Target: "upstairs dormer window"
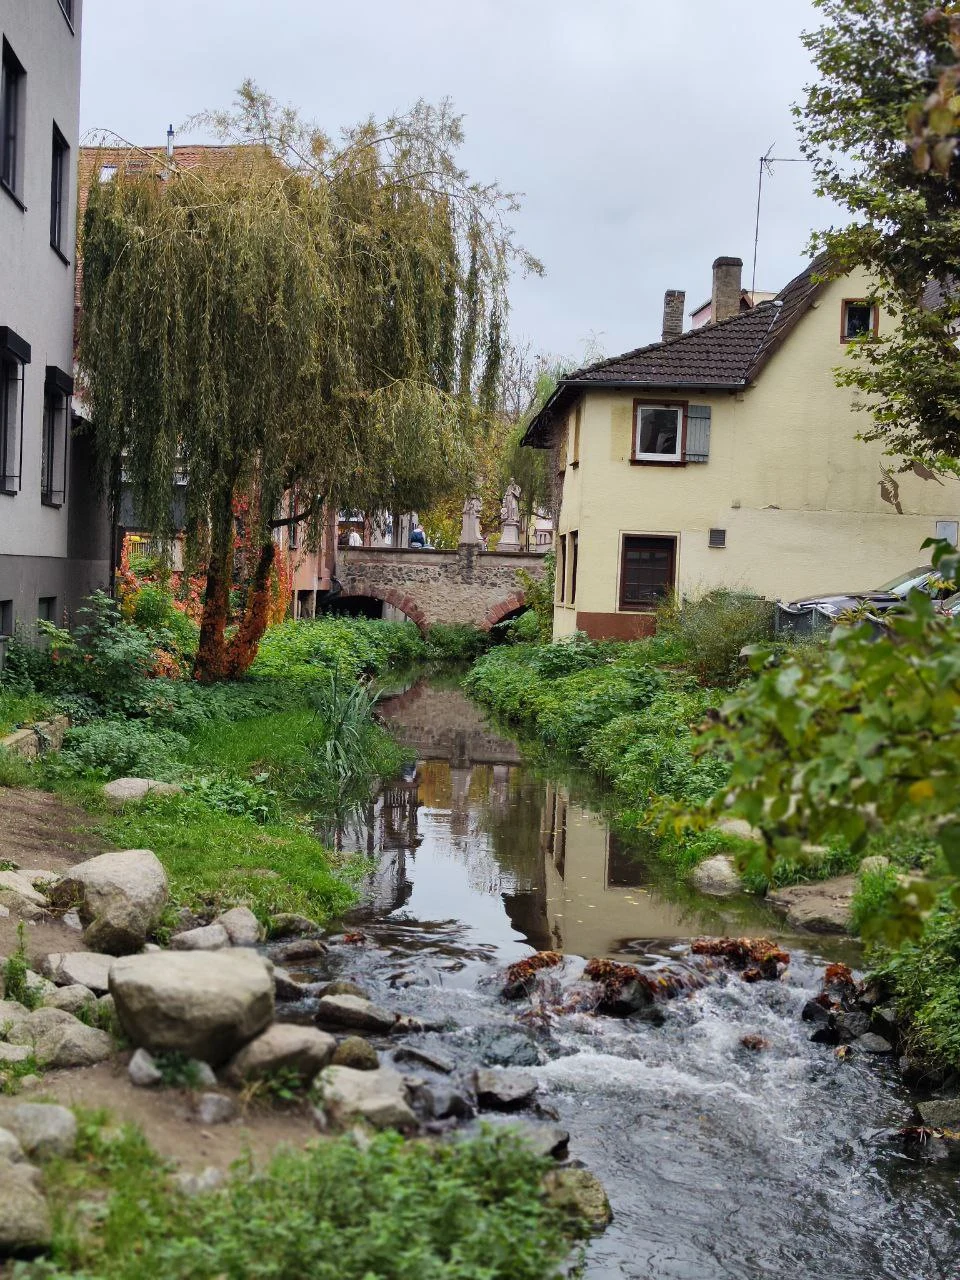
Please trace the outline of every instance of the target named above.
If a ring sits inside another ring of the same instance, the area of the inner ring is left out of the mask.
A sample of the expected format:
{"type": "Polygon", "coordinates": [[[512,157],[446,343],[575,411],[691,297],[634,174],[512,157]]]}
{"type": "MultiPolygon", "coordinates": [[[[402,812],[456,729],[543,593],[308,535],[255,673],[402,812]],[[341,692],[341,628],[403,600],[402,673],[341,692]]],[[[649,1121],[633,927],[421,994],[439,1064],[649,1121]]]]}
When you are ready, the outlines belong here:
{"type": "Polygon", "coordinates": [[[874,335],[878,332],[879,321],[878,308],[867,301],[847,299],[843,303],[841,337],[842,343],[874,335]]]}
{"type": "Polygon", "coordinates": [[[677,463],[682,462],[686,404],[681,402],[656,402],[636,401],[634,408],[634,424],[632,457],[635,462],[663,463],[677,463]]]}

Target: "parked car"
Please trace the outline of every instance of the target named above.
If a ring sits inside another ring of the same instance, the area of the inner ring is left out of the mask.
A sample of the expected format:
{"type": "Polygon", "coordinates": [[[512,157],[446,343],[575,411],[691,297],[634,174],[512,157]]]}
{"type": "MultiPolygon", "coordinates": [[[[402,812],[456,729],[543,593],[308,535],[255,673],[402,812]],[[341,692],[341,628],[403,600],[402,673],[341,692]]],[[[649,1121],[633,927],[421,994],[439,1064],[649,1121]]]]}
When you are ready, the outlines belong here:
{"type": "Polygon", "coordinates": [[[921,590],[941,601],[952,594],[952,588],[944,585],[932,566],[926,565],[912,569],[875,589],[818,595],[786,603],[778,602],[775,613],[775,629],[778,633],[789,631],[807,633],[832,624],[843,614],[863,610],[876,617],[882,617],[885,612],[905,601],[911,590],[921,590]]]}

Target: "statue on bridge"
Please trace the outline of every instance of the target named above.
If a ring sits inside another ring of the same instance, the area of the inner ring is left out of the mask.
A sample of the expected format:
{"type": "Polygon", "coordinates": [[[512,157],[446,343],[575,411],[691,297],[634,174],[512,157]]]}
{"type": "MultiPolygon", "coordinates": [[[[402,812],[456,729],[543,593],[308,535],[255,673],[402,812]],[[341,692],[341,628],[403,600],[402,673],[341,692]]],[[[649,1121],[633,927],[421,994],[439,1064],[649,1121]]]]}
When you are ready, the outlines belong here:
{"type": "Polygon", "coordinates": [[[520,518],[519,499],[522,491],[512,476],[504,496],[500,514],[501,520],[501,535],[497,550],[514,551],[520,551],[519,531],[520,527],[520,518]]]}
{"type": "Polygon", "coordinates": [[[460,545],[483,545],[483,537],[480,525],[481,501],[479,497],[474,496],[468,498],[464,503],[462,515],[462,526],[460,538],[460,545]]]}

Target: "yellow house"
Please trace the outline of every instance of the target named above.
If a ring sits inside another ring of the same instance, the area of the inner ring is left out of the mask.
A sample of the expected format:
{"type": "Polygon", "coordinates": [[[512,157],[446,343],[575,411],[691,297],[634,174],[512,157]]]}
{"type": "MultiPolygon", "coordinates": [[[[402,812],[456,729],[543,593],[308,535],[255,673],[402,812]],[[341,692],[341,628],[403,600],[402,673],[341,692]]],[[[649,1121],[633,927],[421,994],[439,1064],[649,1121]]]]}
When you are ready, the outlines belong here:
{"type": "Polygon", "coordinates": [[[856,274],[824,282],[816,274],[824,265],[817,259],[773,298],[742,309],[741,259],[719,257],[713,265],[712,323],[682,333],[684,293],[672,290],[665,295],[663,341],[577,370],[564,379],[530,426],[524,443],[557,450],[562,489],[557,535],[557,587],[553,632],[558,638],[580,630],[595,638],[631,638],[651,631],[655,606],[669,590],[691,598],[720,587],[788,600],[810,593],[871,589],[923,562],[922,541],[936,534],[956,539],[960,507],[960,481],[899,474],[880,446],[856,439],[870,419],[854,409],[854,392],[835,385],[833,373],[851,339],[895,323],[869,303],[870,279],[856,274]]]}

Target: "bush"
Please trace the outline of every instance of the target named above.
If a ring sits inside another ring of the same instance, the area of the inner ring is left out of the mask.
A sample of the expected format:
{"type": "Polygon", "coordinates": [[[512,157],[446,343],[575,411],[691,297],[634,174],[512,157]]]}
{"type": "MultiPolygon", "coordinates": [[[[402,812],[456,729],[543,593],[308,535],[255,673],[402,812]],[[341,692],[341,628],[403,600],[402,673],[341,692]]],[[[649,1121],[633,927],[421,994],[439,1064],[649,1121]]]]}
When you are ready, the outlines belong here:
{"type": "Polygon", "coordinates": [[[349,676],[382,674],[392,667],[401,667],[423,659],[428,651],[414,624],[354,618],[329,617],[313,620],[288,621],[269,629],[261,641],[258,654],[249,672],[251,678],[310,682],[325,678],[330,671],[339,670],[349,676]]]}
{"type": "Polygon", "coordinates": [[[23,725],[34,723],[45,718],[53,709],[50,700],[19,681],[15,686],[11,681],[10,685],[0,684],[0,737],[23,725]]]}
{"type": "Polygon", "coordinates": [[[509,642],[535,644],[542,640],[542,626],[540,617],[532,608],[527,610],[504,624],[503,631],[509,642]]]}
{"type": "MultiPolygon", "coordinates": [[[[912,1052],[937,1064],[960,1070],[960,910],[944,895],[926,922],[919,940],[906,944],[878,968],[879,976],[888,979],[895,988],[898,1012],[908,1023],[908,1046],[912,1052]]],[[[865,919],[867,911],[884,906],[896,890],[871,876],[870,881],[861,888],[854,910],[865,919]]]]}
{"type": "MultiPolygon", "coordinates": [[[[542,644],[548,644],[552,641],[553,631],[556,561],[556,553],[551,549],[544,558],[544,572],[542,580],[538,580],[524,570],[519,570],[517,574],[518,583],[523,589],[525,601],[536,622],[536,636],[531,638],[542,644]]],[[[526,624],[532,631],[532,623],[526,624]]]]}
{"type": "Polygon", "coordinates": [[[461,662],[473,661],[488,649],[491,643],[490,633],[473,626],[464,624],[451,625],[437,624],[430,628],[426,642],[427,656],[432,660],[461,662]]]}
{"type": "Polygon", "coordinates": [[[770,639],[773,633],[773,604],[762,598],[718,590],[694,600],[686,600],[679,606],[672,600],[657,612],[657,631],[678,641],[685,654],[687,663],[703,685],[726,685],[735,682],[741,673],[740,652],[747,645],[770,639]]]}
{"type": "Polygon", "coordinates": [[[177,758],[182,757],[188,747],[187,738],[170,730],[154,728],[143,722],[125,719],[107,718],[68,730],[58,761],[48,766],[78,773],[90,770],[111,778],[138,776],[167,781],[178,774],[177,758]]]}

